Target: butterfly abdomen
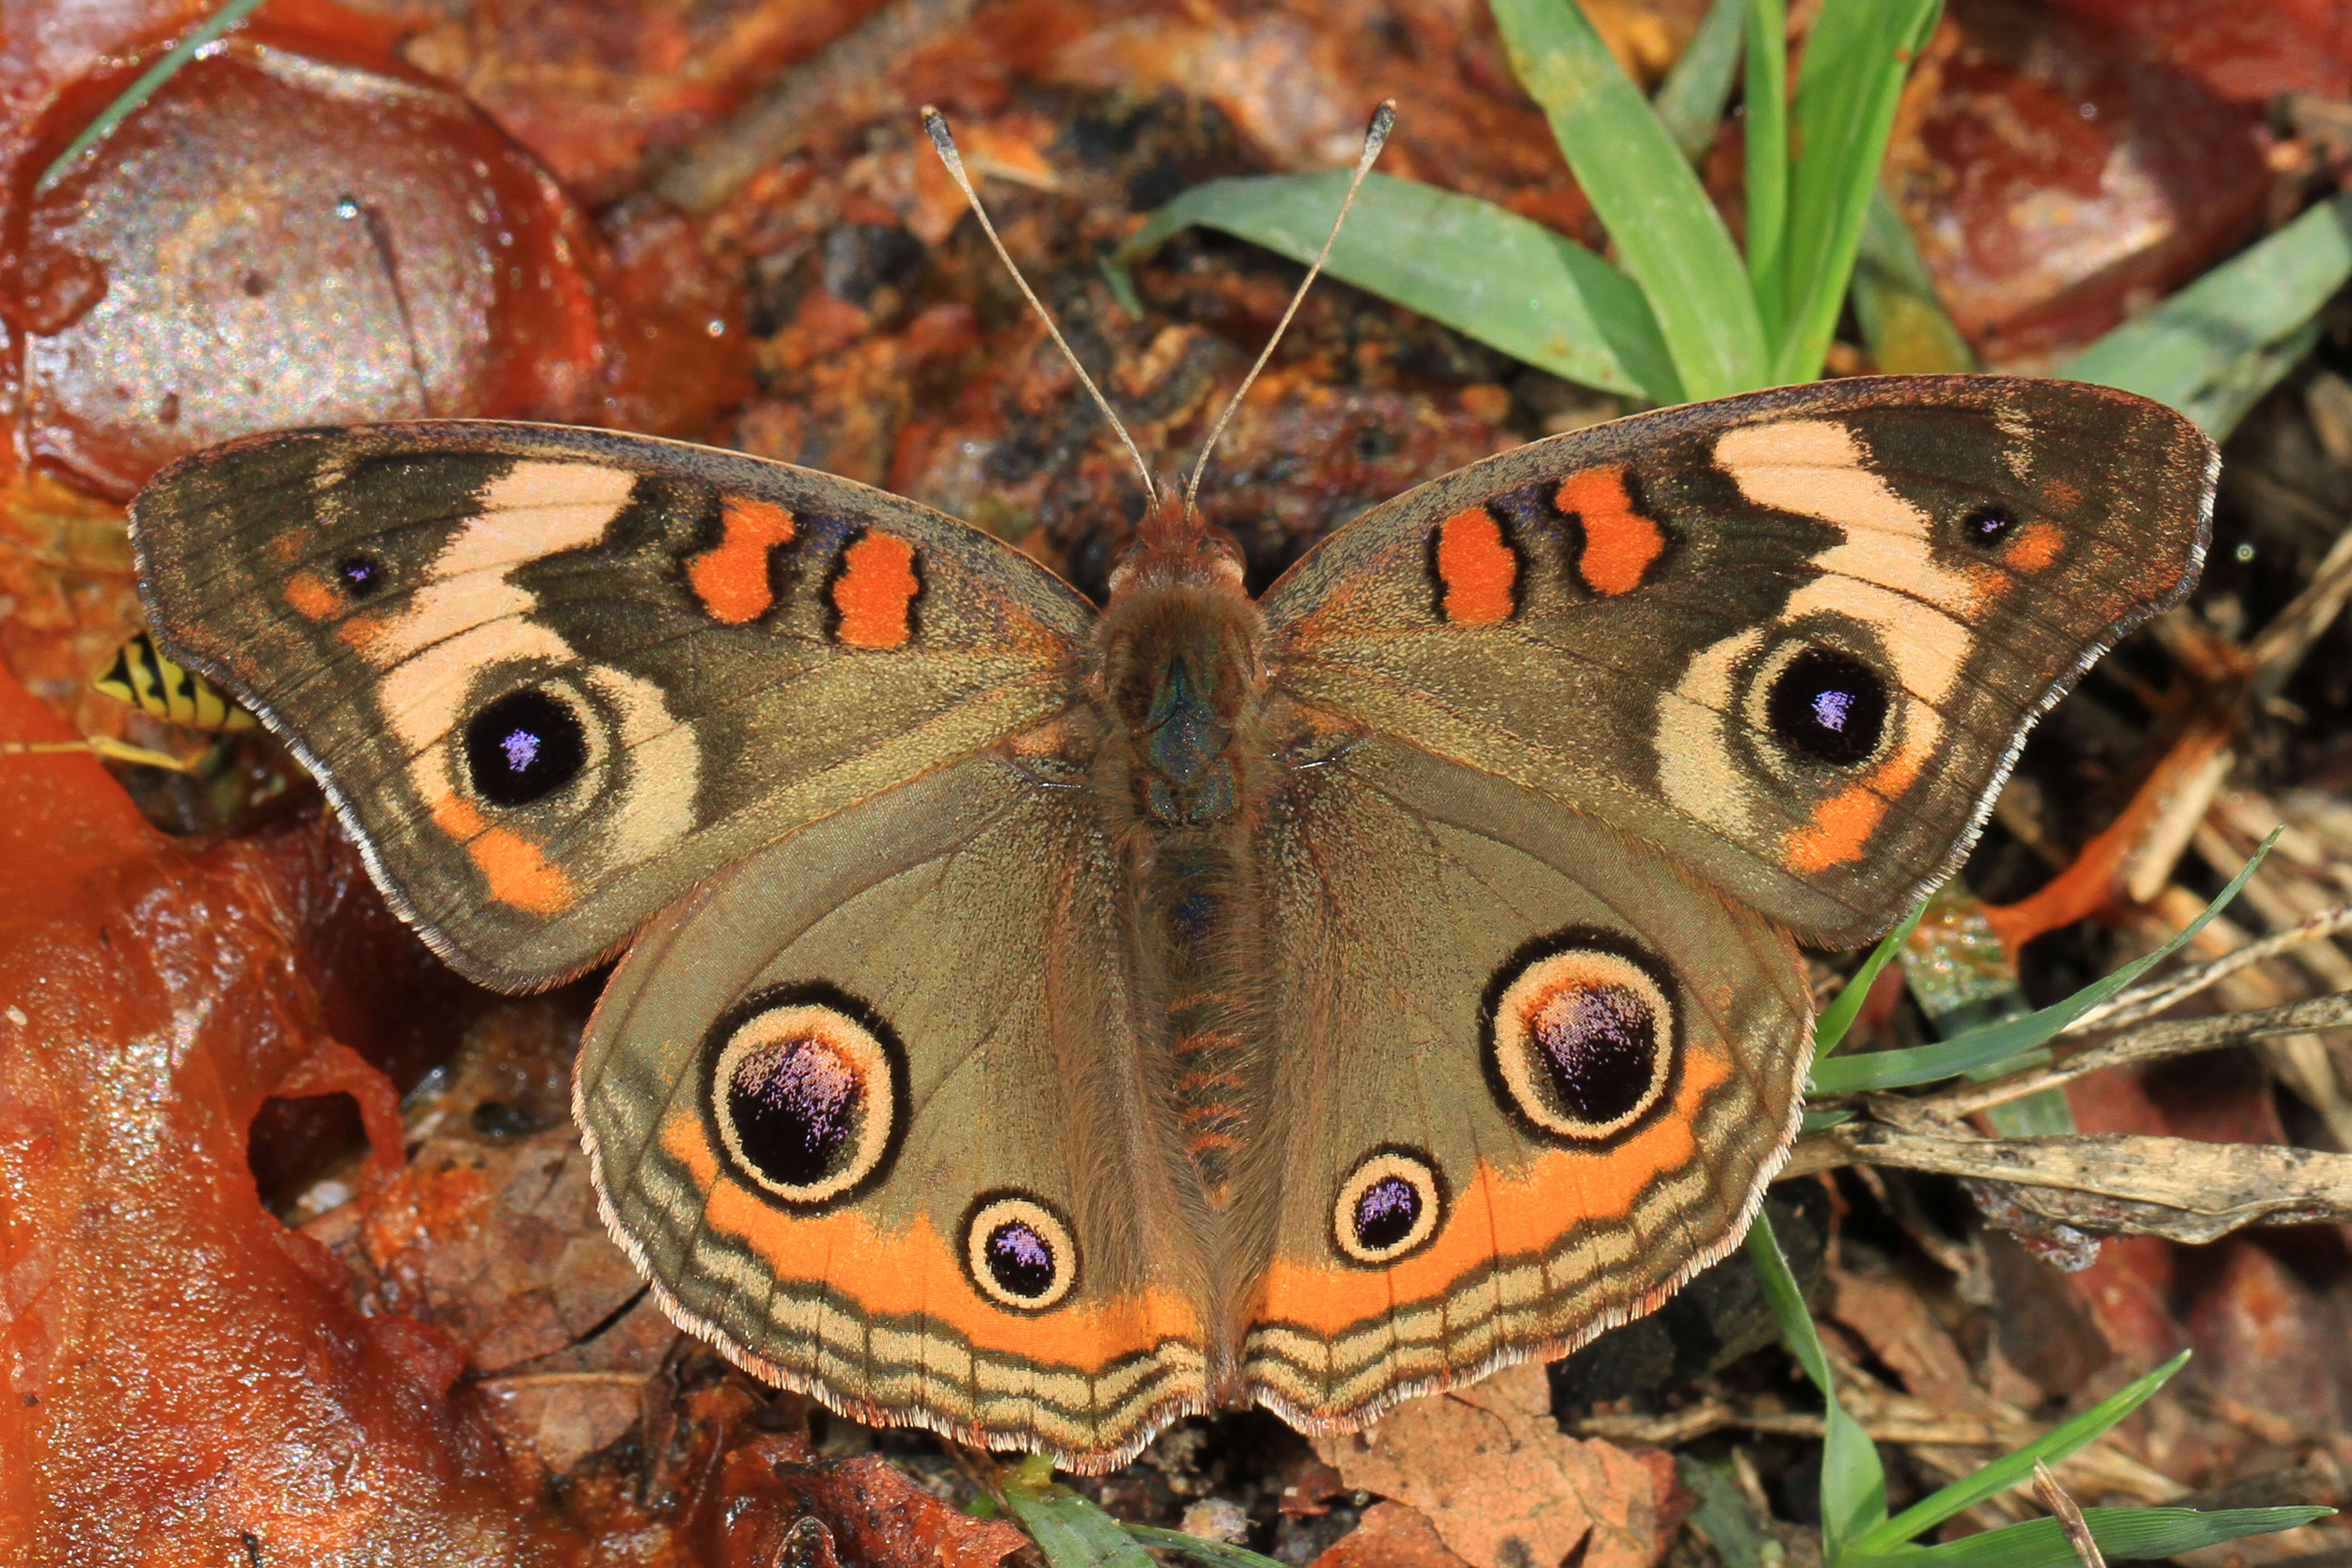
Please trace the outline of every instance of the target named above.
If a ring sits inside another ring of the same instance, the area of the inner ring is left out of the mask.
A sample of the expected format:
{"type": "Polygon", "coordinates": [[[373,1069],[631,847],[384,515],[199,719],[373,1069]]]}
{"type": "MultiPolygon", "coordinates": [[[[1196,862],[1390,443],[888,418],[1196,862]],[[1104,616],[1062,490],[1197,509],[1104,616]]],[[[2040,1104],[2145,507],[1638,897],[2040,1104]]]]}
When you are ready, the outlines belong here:
{"type": "Polygon", "coordinates": [[[1215,1202],[1244,1138],[1258,1066],[1260,964],[1254,945],[1263,926],[1250,845],[1267,774],[1260,619],[1234,574],[1217,562],[1155,550],[1119,579],[1097,646],[1096,687],[1115,720],[1097,769],[1097,788],[1129,847],[1145,966],[1160,985],[1167,1054],[1163,1072],[1179,1140],[1215,1202]]]}

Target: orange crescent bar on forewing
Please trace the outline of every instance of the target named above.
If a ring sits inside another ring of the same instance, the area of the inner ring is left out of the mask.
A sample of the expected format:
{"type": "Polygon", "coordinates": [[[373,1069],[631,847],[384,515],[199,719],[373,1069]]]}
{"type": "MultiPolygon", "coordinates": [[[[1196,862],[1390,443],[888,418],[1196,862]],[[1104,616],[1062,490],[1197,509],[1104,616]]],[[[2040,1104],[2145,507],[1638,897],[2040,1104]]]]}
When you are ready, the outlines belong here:
{"type": "Polygon", "coordinates": [[[973,1348],[1091,1373],[1125,1355],[1149,1352],[1171,1340],[1198,1341],[1200,1321],[1191,1306],[1172,1292],[1152,1288],[1061,1308],[1050,1314],[1050,1322],[998,1309],[982,1299],[966,1279],[950,1244],[920,1215],[900,1232],[877,1232],[854,1206],[808,1217],[782,1213],[724,1173],[697,1116],[675,1113],[665,1121],[661,1134],[663,1149],[688,1167],[705,1197],[707,1220],[715,1230],[740,1239],[782,1282],[820,1285],[856,1300],[862,1314],[932,1316],[963,1335],[973,1348]]]}
{"type": "Polygon", "coordinates": [[[1628,1215],[1643,1187],[1661,1173],[1689,1166],[1699,1153],[1693,1130],[1703,1096],[1730,1078],[1730,1065],[1712,1053],[1690,1050],[1673,1110],[1618,1146],[1597,1154],[1565,1148],[1548,1151],[1522,1174],[1505,1176],[1482,1160],[1454,1201],[1443,1230],[1426,1251],[1384,1270],[1303,1263],[1279,1257],[1269,1266],[1256,1317],[1329,1336],[1412,1302],[1444,1298],[1474,1270],[1498,1258],[1542,1254],[1579,1223],[1628,1215]]]}
{"type": "Polygon", "coordinates": [[[778,504],[733,495],[724,500],[721,517],[722,537],[717,545],[693,557],[688,563],[688,583],[697,599],[714,619],[730,626],[743,625],[768,612],[774,599],[769,567],[771,549],[792,541],[796,531],[791,511],[778,504]]]}
{"type": "Polygon", "coordinates": [[[1433,560],[1444,591],[1443,610],[1447,620],[1459,624],[1492,624],[1510,617],[1519,563],[1496,519],[1481,506],[1473,506],[1448,518],[1440,524],[1433,560]]]}
{"type": "Polygon", "coordinates": [[[855,540],[843,552],[841,570],[831,589],[838,616],[838,640],[856,647],[877,649],[898,647],[907,642],[912,632],[912,605],[921,584],[914,570],[915,547],[895,536],[870,531],[855,540]]]}
{"type": "Polygon", "coordinates": [[[1627,593],[1639,586],[1645,574],[1664,549],[1664,538],[1658,526],[1635,510],[1626,489],[1622,468],[1603,468],[1581,471],[1562,481],[1555,500],[1558,510],[1575,513],[1581,521],[1585,541],[1579,563],[1579,573],[1590,589],[1608,596],[1627,593]]]}

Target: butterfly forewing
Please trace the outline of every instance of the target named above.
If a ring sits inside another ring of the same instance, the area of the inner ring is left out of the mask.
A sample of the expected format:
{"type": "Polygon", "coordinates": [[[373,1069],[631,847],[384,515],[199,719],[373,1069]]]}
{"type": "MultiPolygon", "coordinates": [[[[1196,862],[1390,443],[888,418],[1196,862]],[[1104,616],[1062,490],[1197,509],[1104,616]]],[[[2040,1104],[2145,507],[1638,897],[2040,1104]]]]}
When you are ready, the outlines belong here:
{"type": "Polygon", "coordinates": [[[158,632],[184,661],[237,693],[293,744],[336,799],[396,901],[445,955],[478,979],[509,986],[562,977],[616,950],[658,909],[719,868],[790,829],[999,740],[1076,701],[1087,606],[1045,571],[941,514],[834,477],[677,443],[546,426],[459,422],[296,433],[236,442],[174,465],[141,493],[132,512],[142,584],[158,632]]]}

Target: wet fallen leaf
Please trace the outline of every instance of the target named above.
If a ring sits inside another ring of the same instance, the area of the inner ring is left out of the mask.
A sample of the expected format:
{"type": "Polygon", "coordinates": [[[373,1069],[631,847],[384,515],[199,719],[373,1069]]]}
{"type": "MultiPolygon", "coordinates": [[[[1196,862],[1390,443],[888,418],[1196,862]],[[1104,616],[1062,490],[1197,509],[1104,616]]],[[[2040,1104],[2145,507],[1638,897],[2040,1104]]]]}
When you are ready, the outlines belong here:
{"type": "Polygon", "coordinates": [[[1469,1387],[1406,1402],[1361,1433],[1315,1439],[1316,1451],[1351,1487],[1406,1503],[1426,1517],[1447,1549],[1476,1568],[1526,1562],[1556,1564],[1584,1542],[1580,1561],[1589,1568],[1646,1568],[1657,1561],[1682,1518],[1671,1468],[1609,1443],[1565,1436],[1551,1415],[1549,1381],[1540,1364],[1520,1363],[1469,1387]]]}

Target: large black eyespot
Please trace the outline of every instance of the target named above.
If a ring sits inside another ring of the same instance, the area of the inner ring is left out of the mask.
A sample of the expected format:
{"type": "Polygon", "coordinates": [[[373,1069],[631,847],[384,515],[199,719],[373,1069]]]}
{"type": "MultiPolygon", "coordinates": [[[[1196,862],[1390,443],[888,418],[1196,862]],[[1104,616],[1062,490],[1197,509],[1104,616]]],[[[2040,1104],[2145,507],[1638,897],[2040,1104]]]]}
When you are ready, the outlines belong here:
{"type": "Polygon", "coordinates": [[[1444,1217],[1447,1202],[1446,1187],[1433,1161],[1421,1152],[1386,1145],[1366,1157],[1340,1184],[1332,1211],[1333,1240],[1342,1257],[1353,1262],[1371,1266],[1390,1264],[1418,1251],[1434,1237],[1444,1217]]]}
{"type": "Polygon", "coordinates": [[[1861,660],[1843,651],[1816,646],[1806,648],[1789,660],[1774,678],[1767,697],[1767,717],[1773,735],[1785,747],[1805,758],[1823,763],[1847,765],[1865,760],[1875,752],[1886,721],[1888,692],[1884,679],[1861,660]]]}
{"type": "Polygon", "coordinates": [[[466,731],[466,754],[474,790],[484,799],[499,806],[520,806],[542,799],[574,780],[586,761],[586,736],[578,717],[567,704],[540,689],[522,689],[494,700],[470,720],[466,731]]]}
{"type": "Polygon", "coordinates": [[[1079,1257],[1071,1229],[1061,1215],[1031,1194],[1007,1190],[983,1194],[968,1212],[963,1227],[963,1253],[967,1274],[982,1293],[998,1304],[1023,1312],[1041,1311],[1058,1304],[1076,1287],[1079,1257]]]}
{"type": "Polygon", "coordinates": [[[1961,525],[1962,535],[1969,542],[1980,548],[1990,549],[1999,545],[2013,532],[2018,521],[2006,508],[1997,505],[1985,505],[1973,510],[1963,518],[1961,525]]]}
{"type": "Polygon", "coordinates": [[[1505,1108],[1540,1133],[1583,1142],[1612,1136],[1632,1125],[1661,1100],[1670,1080],[1676,1050],[1677,1023],[1664,972],[1633,943],[1612,932],[1570,930],[1528,946],[1499,969],[1490,984],[1483,1026],[1486,1070],[1491,1090],[1505,1108]]]}
{"type": "Polygon", "coordinates": [[[333,569],[335,580],[349,598],[354,601],[365,600],[383,585],[387,575],[383,562],[364,552],[355,552],[337,561],[333,569]]]}
{"type": "Polygon", "coordinates": [[[903,1053],[880,1019],[856,1001],[824,985],[803,985],[765,993],[722,1016],[708,1038],[708,1106],[720,1142],[740,1173],[772,1195],[800,1207],[834,1202],[876,1179],[894,1152],[903,1123],[906,1094],[903,1053]]]}

